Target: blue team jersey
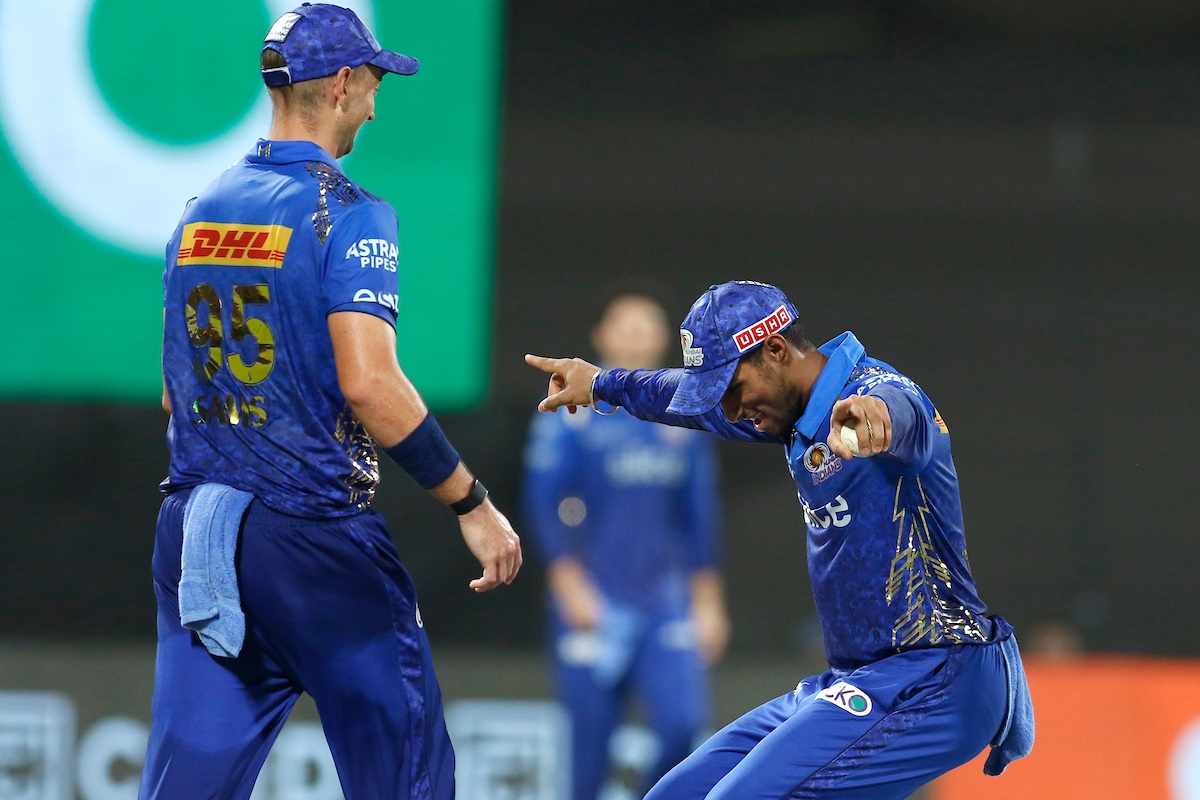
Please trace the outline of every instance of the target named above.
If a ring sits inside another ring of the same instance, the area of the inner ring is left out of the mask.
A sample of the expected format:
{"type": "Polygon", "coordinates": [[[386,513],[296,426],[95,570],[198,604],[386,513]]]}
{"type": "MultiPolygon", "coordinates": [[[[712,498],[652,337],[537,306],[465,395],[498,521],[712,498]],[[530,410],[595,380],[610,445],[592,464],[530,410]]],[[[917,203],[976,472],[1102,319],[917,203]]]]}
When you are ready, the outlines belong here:
{"type": "Polygon", "coordinates": [[[664,412],[683,371],[608,371],[596,383],[597,397],[623,405],[641,418],[708,430],[726,438],[783,444],[806,523],[808,568],[829,663],[836,670],[852,670],[898,652],[922,648],[985,643],[1006,638],[1013,630],[1001,617],[988,617],[969,569],[957,476],[951,456],[949,430],[931,401],[915,383],[885,363],[869,357],[849,331],[818,349],[829,358],[791,435],[784,441],[758,432],[749,422],[728,423],[719,406],[703,416],[685,417],[664,412]],[[887,454],[846,460],[834,456],[826,443],[833,403],[852,394],[869,394],[885,401],[893,422],[894,437],[887,454]]]}
{"type": "Polygon", "coordinates": [[[524,507],[540,550],[547,563],[569,554],[580,561],[608,598],[647,610],[686,603],[686,574],[717,565],[718,503],[715,458],[711,441],[696,432],[647,423],[620,410],[608,416],[585,413],[537,414],[533,421],[525,457],[524,507]]]}
{"type": "Polygon", "coordinates": [[[394,326],[398,307],[398,222],[393,208],[347,179],[329,153],[310,142],[260,140],[256,147],[190,202],[167,248],[164,287],[163,373],[172,412],[168,433],[171,457],[167,491],[213,481],[251,492],[272,509],[295,516],[332,519],[368,508],[379,479],[375,444],[350,409],[338,385],[327,315],[343,310],[374,314],[394,326]]]}

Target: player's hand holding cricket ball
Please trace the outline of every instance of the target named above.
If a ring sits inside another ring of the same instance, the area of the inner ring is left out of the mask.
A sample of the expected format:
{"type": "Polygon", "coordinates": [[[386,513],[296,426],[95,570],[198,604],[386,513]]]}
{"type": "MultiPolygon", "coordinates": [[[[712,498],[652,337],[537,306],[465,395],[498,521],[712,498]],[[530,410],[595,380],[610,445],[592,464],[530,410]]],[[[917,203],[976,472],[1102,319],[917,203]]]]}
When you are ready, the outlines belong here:
{"type": "Polygon", "coordinates": [[[865,457],[886,452],[891,442],[891,418],[886,405],[881,399],[868,395],[855,395],[836,402],[832,409],[828,444],[835,455],[848,459],[856,456],[865,457]]]}
{"type": "Polygon", "coordinates": [[[528,364],[551,374],[546,398],[539,403],[538,410],[544,412],[554,412],[565,405],[570,413],[575,413],[578,407],[590,405],[591,399],[591,388],[593,379],[600,372],[600,368],[580,358],[563,359],[526,354],[525,359],[528,364]]]}

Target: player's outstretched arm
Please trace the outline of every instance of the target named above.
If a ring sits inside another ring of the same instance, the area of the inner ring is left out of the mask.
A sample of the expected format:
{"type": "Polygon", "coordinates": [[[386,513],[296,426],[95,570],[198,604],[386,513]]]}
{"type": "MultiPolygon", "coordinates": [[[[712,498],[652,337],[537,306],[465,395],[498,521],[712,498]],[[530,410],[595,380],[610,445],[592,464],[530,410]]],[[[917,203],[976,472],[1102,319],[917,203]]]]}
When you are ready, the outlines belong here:
{"type": "Polygon", "coordinates": [[[593,385],[595,380],[595,399],[621,406],[632,415],[641,419],[675,426],[704,430],[730,440],[778,443],[782,441],[758,432],[748,422],[732,423],[726,419],[719,405],[703,415],[692,416],[669,413],[667,409],[683,371],[678,369],[642,370],[610,369],[604,370],[580,358],[551,358],[528,354],[524,357],[528,364],[550,374],[547,397],[538,404],[539,411],[554,411],[565,406],[573,414],[578,407],[591,405],[593,385]]]}
{"type": "Polygon", "coordinates": [[[484,568],[483,575],[469,584],[477,591],[485,591],[514,580],[522,561],[519,539],[503,514],[486,497],[481,501],[471,500],[476,481],[439,429],[414,386],[403,373],[397,361],[394,329],[381,318],[365,313],[349,311],[330,314],[328,318],[340,388],[355,415],[380,446],[420,484],[448,506],[465,501],[474,507],[460,514],[459,523],[465,543],[484,568]]]}
{"type": "Polygon", "coordinates": [[[547,396],[537,405],[540,412],[556,412],[558,408],[565,407],[573,414],[579,406],[590,405],[592,382],[600,371],[599,367],[579,358],[555,358],[526,354],[525,359],[526,363],[550,374],[547,396]]]}

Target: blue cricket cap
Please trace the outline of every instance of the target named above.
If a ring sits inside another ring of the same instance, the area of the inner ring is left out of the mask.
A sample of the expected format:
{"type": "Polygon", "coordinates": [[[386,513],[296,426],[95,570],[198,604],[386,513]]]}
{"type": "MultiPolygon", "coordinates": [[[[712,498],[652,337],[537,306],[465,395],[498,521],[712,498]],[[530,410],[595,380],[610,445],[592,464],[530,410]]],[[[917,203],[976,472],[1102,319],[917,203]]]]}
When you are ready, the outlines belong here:
{"type": "Polygon", "coordinates": [[[264,50],[271,49],[281,54],[288,66],[262,70],[264,83],[269,87],[282,86],[332,75],[343,67],[355,68],[364,64],[370,64],[393,74],[412,75],[419,70],[417,59],[382,49],[373,34],[352,10],[335,5],[305,3],[292,11],[284,14],[273,24],[264,41],[264,50]]]}
{"type": "Polygon", "coordinates": [[[669,413],[693,416],[706,413],[717,405],[727,389],[741,357],[761,345],[768,336],[781,332],[797,319],[797,311],[781,290],[768,284],[746,281],[737,281],[711,286],[692,306],[681,327],[684,367],[684,374],[667,409],[669,413]]]}

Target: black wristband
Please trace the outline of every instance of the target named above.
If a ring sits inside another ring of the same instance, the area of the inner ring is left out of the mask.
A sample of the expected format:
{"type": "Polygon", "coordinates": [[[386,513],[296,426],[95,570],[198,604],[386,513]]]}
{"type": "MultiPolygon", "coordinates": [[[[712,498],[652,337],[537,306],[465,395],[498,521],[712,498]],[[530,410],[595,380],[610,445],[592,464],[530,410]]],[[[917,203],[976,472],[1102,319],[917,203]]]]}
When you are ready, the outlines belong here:
{"type": "Polygon", "coordinates": [[[488,495],[488,491],[478,479],[475,479],[469,492],[464,498],[456,502],[452,503],[449,507],[459,516],[465,515],[482,504],[488,495]]]}

